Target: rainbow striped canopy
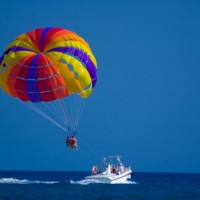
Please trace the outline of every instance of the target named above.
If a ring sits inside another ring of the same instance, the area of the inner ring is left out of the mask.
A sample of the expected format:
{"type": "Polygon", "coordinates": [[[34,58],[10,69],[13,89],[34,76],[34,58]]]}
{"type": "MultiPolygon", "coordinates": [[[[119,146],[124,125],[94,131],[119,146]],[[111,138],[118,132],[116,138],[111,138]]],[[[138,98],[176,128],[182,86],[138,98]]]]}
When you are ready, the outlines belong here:
{"type": "Polygon", "coordinates": [[[71,94],[77,93],[83,98],[87,98],[91,93],[94,86],[97,80],[97,64],[94,55],[93,55],[89,46],[80,36],[71,31],[60,28],[38,28],[38,29],[30,31],[17,37],[6,49],[6,50],[0,59],[0,84],[3,91],[14,97],[21,99],[23,101],[39,102],[43,101],[47,102],[63,98],[71,94]]]}

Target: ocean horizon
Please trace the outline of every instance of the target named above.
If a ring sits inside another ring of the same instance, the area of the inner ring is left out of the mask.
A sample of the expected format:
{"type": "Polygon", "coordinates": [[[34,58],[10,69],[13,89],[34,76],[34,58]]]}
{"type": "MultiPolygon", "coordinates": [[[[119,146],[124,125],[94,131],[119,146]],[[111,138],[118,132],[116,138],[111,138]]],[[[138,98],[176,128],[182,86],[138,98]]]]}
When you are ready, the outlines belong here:
{"type": "Polygon", "coordinates": [[[192,200],[200,199],[200,173],[172,173],[150,172],[133,172],[130,180],[123,184],[107,184],[92,180],[85,180],[84,177],[90,175],[91,171],[47,171],[39,170],[41,171],[19,170],[0,170],[0,199],[73,199],[114,199],[157,199],[161,200],[170,199],[194,199],[192,200]]]}

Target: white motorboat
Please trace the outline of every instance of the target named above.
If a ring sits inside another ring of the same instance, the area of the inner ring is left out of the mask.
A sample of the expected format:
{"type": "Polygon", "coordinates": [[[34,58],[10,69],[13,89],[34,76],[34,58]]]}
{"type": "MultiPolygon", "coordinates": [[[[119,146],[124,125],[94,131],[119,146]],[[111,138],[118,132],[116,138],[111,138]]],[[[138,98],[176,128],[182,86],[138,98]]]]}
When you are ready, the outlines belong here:
{"type": "Polygon", "coordinates": [[[100,172],[98,172],[98,168],[97,166],[93,166],[92,173],[90,176],[85,177],[85,179],[95,180],[104,183],[111,183],[109,184],[118,183],[123,183],[127,182],[128,179],[131,179],[131,175],[132,171],[130,165],[129,167],[125,167],[123,163],[121,161],[120,156],[109,156],[106,158],[104,158],[103,163],[103,170],[100,172]],[[111,162],[113,161],[114,158],[115,160],[115,162],[111,162]]]}

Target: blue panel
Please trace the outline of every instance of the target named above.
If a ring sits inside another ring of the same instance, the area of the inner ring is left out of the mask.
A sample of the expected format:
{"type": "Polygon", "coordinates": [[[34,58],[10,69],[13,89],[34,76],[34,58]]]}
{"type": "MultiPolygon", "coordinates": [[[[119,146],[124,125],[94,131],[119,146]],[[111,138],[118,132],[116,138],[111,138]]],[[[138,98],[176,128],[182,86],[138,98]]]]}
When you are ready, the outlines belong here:
{"type": "Polygon", "coordinates": [[[29,97],[32,102],[41,102],[42,101],[40,97],[39,93],[32,93],[28,94],[29,97]]]}
{"type": "Polygon", "coordinates": [[[30,66],[32,67],[28,69],[30,70],[29,71],[27,76],[26,87],[26,91],[28,96],[30,100],[30,101],[34,102],[38,102],[42,101],[42,100],[39,94],[37,82],[37,65],[38,55],[37,55],[35,56],[34,56],[30,66]]]}
{"type": "Polygon", "coordinates": [[[38,93],[37,80],[27,80],[26,83],[26,92],[28,93],[32,93],[33,92],[38,93]]]}
{"type": "Polygon", "coordinates": [[[50,27],[46,28],[44,28],[42,34],[41,33],[40,44],[40,49],[43,50],[43,47],[46,36],[48,33],[52,28],[50,27]]]}
{"type": "Polygon", "coordinates": [[[35,79],[36,76],[37,78],[37,68],[30,68],[28,74],[27,79],[35,79]]]}

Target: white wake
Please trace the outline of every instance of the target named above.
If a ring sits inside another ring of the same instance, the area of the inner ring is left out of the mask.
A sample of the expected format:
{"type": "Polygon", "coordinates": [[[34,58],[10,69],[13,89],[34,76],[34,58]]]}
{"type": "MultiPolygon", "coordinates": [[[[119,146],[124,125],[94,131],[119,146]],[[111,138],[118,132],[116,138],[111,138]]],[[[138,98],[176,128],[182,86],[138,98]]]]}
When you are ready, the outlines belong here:
{"type": "MultiPolygon", "coordinates": [[[[76,181],[70,180],[70,183],[73,184],[87,185],[90,184],[108,184],[94,179],[82,179],[84,180],[76,181]]],[[[126,182],[118,183],[111,183],[114,184],[138,184],[136,182],[132,181],[124,181],[126,182]]]]}
{"type": "Polygon", "coordinates": [[[42,181],[32,180],[34,181],[25,179],[8,178],[1,178],[0,180],[0,184],[54,184],[59,182],[55,181],[42,181]]]}
{"type": "Polygon", "coordinates": [[[97,180],[91,179],[82,179],[84,180],[76,181],[70,180],[70,183],[73,184],[87,185],[90,184],[95,184],[104,183],[102,182],[97,180]]]}

